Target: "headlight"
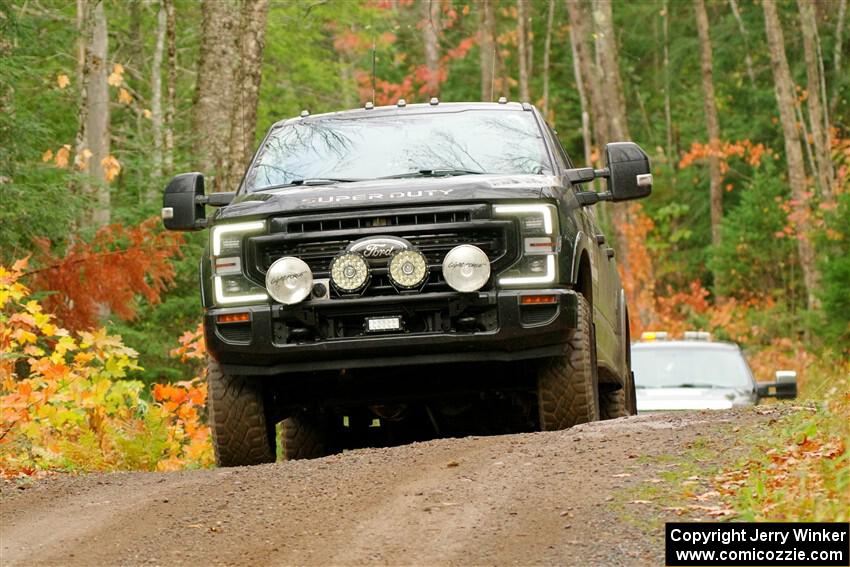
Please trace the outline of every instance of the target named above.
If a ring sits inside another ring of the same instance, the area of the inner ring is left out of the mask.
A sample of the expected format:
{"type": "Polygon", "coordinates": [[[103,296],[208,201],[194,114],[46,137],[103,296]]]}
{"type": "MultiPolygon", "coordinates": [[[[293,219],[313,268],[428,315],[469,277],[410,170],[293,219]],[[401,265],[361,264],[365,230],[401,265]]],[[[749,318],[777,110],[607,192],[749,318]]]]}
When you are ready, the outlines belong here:
{"type": "Polygon", "coordinates": [[[334,258],[330,265],[331,280],[336,287],[341,291],[345,293],[353,293],[363,289],[367,283],[370,275],[368,264],[360,254],[354,253],[346,253],[334,258]]]}
{"type": "Polygon", "coordinates": [[[395,254],[391,259],[389,263],[389,277],[391,281],[399,287],[408,289],[417,287],[423,284],[427,278],[428,272],[427,260],[421,252],[414,250],[405,250],[395,254]]]}
{"type": "Polygon", "coordinates": [[[266,275],[266,288],[273,299],[286,305],[291,305],[301,302],[310,295],[313,285],[313,275],[311,270],[305,262],[295,257],[284,257],[275,261],[269,268],[266,275]]]}
{"type": "Polygon", "coordinates": [[[478,290],[486,284],[490,276],[490,264],[488,256],[480,248],[470,245],[461,245],[454,248],[445,256],[442,267],[443,276],[449,286],[460,292],[473,292],[478,290]]]}
{"type": "Polygon", "coordinates": [[[505,286],[519,286],[549,284],[557,282],[557,255],[559,251],[559,235],[556,206],[548,204],[524,204],[520,205],[497,205],[493,210],[498,215],[518,217],[523,243],[523,257],[510,270],[502,274],[498,284],[505,286]]]}
{"type": "Polygon", "coordinates": [[[216,225],[211,230],[211,244],[210,249],[212,253],[213,281],[215,303],[219,305],[226,305],[263,302],[267,300],[268,296],[264,290],[247,279],[242,274],[241,252],[242,248],[242,239],[245,234],[262,231],[265,227],[265,221],[252,221],[250,222],[216,225]]]}

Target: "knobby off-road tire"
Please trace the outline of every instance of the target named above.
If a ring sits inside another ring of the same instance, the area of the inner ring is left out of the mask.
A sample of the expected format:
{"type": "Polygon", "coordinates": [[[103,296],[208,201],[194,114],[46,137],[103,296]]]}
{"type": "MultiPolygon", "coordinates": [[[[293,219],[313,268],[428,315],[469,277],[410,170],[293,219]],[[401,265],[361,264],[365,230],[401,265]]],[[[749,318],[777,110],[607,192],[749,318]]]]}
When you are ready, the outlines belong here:
{"type": "Polygon", "coordinates": [[[539,421],[541,430],[559,430],[583,423],[597,421],[600,417],[595,336],[590,305],[583,296],[578,296],[578,326],[571,332],[565,355],[548,360],[539,371],[537,380],[538,394],[539,421]]]}
{"type": "Polygon", "coordinates": [[[636,397],[634,379],[630,369],[626,385],[621,389],[600,394],[600,405],[601,417],[603,420],[610,419],[632,415],[636,415],[636,397]]]}
{"type": "Polygon", "coordinates": [[[327,425],[317,416],[304,412],[299,412],[284,420],[281,435],[282,451],[284,460],[308,459],[318,458],[328,454],[328,441],[329,433],[327,425]]]}
{"type": "Polygon", "coordinates": [[[268,421],[263,393],[258,383],[245,376],[232,376],[224,373],[217,362],[211,360],[208,365],[208,397],[209,419],[217,465],[222,467],[243,466],[275,462],[275,444],[274,425],[268,421]]]}

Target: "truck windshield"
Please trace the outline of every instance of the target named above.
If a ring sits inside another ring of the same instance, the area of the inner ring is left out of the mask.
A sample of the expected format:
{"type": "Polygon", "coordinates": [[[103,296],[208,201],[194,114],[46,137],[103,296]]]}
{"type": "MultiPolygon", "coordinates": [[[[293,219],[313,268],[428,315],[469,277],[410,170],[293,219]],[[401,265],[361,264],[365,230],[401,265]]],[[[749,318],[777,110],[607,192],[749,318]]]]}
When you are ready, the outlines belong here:
{"type": "Polygon", "coordinates": [[[749,389],[753,387],[748,365],[739,351],[731,349],[702,348],[693,346],[683,347],[672,345],[657,345],[650,347],[637,347],[632,349],[632,363],[636,388],[677,388],[675,387],[749,389]]]}
{"type": "Polygon", "coordinates": [[[253,191],[317,180],[348,181],[426,174],[460,175],[469,173],[532,174],[550,173],[552,169],[540,129],[532,113],[524,111],[507,111],[467,110],[461,112],[379,115],[373,117],[333,118],[295,122],[280,127],[273,131],[261,149],[258,158],[246,177],[245,183],[248,190],[253,191]]]}

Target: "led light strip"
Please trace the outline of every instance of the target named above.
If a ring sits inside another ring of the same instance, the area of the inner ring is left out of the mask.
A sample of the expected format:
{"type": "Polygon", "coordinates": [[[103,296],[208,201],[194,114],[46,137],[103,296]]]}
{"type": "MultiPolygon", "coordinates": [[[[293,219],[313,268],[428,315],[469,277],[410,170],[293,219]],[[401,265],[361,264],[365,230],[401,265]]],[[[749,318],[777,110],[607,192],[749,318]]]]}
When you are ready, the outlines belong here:
{"type": "Polygon", "coordinates": [[[497,205],[494,209],[496,214],[514,215],[528,213],[541,213],[544,221],[544,230],[546,234],[552,234],[553,228],[552,207],[549,205],[541,205],[532,204],[528,205],[497,205]]]}
{"type": "Polygon", "coordinates": [[[214,278],[214,285],[215,299],[217,304],[225,305],[226,304],[245,303],[266,301],[269,296],[265,293],[259,293],[246,295],[226,296],[223,289],[222,279],[219,275],[214,278]]]}
{"type": "Polygon", "coordinates": [[[245,233],[259,231],[265,227],[265,221],[255,221],[251,222],[217,225],[212,230],[212,255],[217,256],[221,254],[221,237],[225,234],[238,232],[245,233]]]}
{"type": "Polygon", "coordinates": [[[556,272],[555,267],[555,255],[548,255],[546,259],[546,274],[542,276],[529,276],[502,278],[499,280],[499,284],[508,286],[513,285],[544,284],[551,283],[555,281],[556,272]]]}

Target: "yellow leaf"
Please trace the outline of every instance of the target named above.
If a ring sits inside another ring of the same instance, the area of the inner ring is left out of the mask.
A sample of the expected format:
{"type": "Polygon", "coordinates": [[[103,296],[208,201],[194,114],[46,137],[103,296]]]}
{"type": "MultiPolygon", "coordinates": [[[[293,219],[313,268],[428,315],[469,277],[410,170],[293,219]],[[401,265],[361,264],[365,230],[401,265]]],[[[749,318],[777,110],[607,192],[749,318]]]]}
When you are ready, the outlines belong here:
{"type": "Polygon", "coordinates": [[[52,160],[54,155],[51,149],[47,149],[42,156],[42,160],[45,164],[46,163],[52,160]]]}
{"type": "Polygon", "coordinates": [[[121,88],[119,91],[118,99],[120,103],[128,105],[132,104],[132,97],[128,91],[124,88],[121,88]]]}
{"type": "Polygon", "coordinates": [[[124,70],[123,66],[119,64],[115,64],[112,71],[107,80],[108,84],[112,86],[118,87],[123,84],[123,74],[124,70]]]}
{"type": "Polygon", "coordinates": [[[59,89],[63,89],[70,85],[70,81],[69,77],[65,74],[59,74],[57,77],[57,82],[59,89]]]}
{"type": "Polygon", "coordinates": [[[104,176],[107,182],[113,181],[119,174],[121,170],[121,166],[117,159],[114,156],[110,155],[101,160],[101,166],[104,172],[104,176]]]}
{"type": "Polygon", "coordinates": [[[148,109],[144,109],[143,112],[143,116],[147,119],[151,119],[152,115],[152,112],[148,109]]]}
{"type": "Polygon", "coordinates": [[[79,171],[83,171],[87,169],[89,160],[93,153],[87,148],[85,148],[75,156],[74,161],[76,167],[79,171]]]}
{"type": "Polygon", "coordinates": [[[55,156],[54,161],[57,167],[64,168],[68,166],[70,154],[70,145],[65,144],[57,152],[55,156]]]}

